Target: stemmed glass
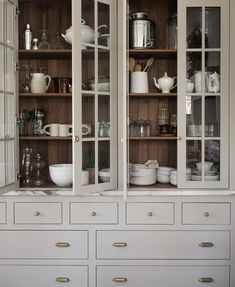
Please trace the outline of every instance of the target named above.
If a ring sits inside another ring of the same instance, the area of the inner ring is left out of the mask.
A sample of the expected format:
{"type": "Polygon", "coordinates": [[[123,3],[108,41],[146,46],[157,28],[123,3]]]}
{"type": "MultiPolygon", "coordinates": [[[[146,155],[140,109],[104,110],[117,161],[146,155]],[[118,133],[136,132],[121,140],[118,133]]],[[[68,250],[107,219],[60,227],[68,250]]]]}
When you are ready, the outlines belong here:
{"type": "Polygon", "coordinates": [[[20,67],[25,69],[25,78],[23,82],[20,86],[19,91],[20,89],[20,92],[24,93],[28,93],[30,92],[30,88],[31,74],[32,65],[25,64],[20,67]]]}

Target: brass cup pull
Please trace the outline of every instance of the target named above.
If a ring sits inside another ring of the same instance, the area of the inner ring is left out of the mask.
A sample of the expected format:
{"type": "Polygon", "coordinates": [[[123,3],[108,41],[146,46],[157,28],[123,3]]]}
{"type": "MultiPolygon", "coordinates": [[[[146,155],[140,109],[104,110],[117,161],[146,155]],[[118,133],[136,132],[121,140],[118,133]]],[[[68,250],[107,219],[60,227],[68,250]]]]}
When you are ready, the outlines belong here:
{"type": "Polygon", "coordinates": [[[148,214],[149,217],[153,216],[153,212],[149,211],[148,214]]]}
{"type": "Polygon", "coordinates": [[[54,280],[57,282],[64,283],[70,282],[70,279],[67,277],[58,277],[54,280]]]}
{"type": "Polygon", "coordinates": [[[215,245],[211,242],[202,242],[198,245],[201,247],[212,247],[215,245]]]}
{"type": "Polygon", "coordinates": [[[92,217],[96,216],[96,212],[94,210],[92,213],[91,211],[91,216],[94,216],[92,217]]]}
{"type": "Polygon", "coordinates": [[[209,217],[210,213],[209,215],[209,212],[205,212],[204,215],[205,217],[209,217]]]}
{"type": "Polygon", "coordinates": [[[182,136],[177,136],[177,140],[183,140],[182,136]]]}
{"type": "Polygon", "coordinates": [[[112,280],[113,282],[118,283],[122,283],[127,282],[127,278],[123,277],[114,277],[112,280]]]}
{"type": "Polygon", "coordinates": [[[112,244],[114,247],[126,247],[127,245],[127,243],[123,242],[116,242],[112,244]]]}
{"type": "Polygon", "coordinates": [[[79,136],[74,136],[74,142],[76,143],[80,141],[80,140],[79,136]]]}
{"type": "Polygon", "coordinates": [[[39,216],[40,214],[39,210],[38,212],[37,210],[34,214],[36,215],[34,216],[39,216]]]}
{"type": "Polygon", "coordinates": [[[55,245],[58,247],[68,247],[71,245],[69,243],[65,242],[57,242],[55,245]]]}
{"type": "Polygon", "coordinates": [[[214,281],[213,278],[209,277],[203,277],[199,279],[199,282],[204,283],[210,283],[214,281]]]}

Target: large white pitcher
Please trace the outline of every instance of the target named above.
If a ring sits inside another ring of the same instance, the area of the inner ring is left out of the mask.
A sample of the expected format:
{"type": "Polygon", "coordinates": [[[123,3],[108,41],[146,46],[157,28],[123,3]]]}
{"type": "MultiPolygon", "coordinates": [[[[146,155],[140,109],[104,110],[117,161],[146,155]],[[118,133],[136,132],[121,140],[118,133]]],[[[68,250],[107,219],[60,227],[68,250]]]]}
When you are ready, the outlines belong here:
{"type": "Polygon", "coordinates": [[[31,75],[32,77],[31,83],[30,85],[32,94],[33,93],[46,93],[46,91],[47,91],[51,81],[51,77],[42,73],[32,73],[31,75]]]}

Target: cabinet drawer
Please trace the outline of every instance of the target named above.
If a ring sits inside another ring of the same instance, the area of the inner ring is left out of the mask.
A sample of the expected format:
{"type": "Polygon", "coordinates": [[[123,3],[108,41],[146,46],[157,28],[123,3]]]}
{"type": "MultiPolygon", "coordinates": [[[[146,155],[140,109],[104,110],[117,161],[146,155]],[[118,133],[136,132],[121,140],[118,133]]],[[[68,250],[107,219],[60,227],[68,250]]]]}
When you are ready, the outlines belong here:
{"type": "Polygon", "coordinates": [[[174,224],[174,204],[172,203],[127,203],[126,208],[126,223],[129,224],[174,224]]]}
{"type": "Polygon", "coordinates": [[[10,258],[39,259],[88,259],[88,231],[0,231],[1,244],[0,247],[0,258],[10,258]]]}
{"type": "Polygon", "coordinates": [[[14,206],[14,223],[17,224],[61,224],[62,222],[62,203],[46,203],[42,202],[40,203],[28,202],[26,203],[15,203],[14,206]]]}
{"type": "Polygon", "coordinates": [[[97,258],[100,259],[230,259],[230,231],[97,231],[97,258]]]}
{"type": "Polygon", "coordinates": [[[6,222],[6,203],[1,202],[0,205],[0,224],[5,224],[6,222]]]}
{"type": "Polygon", "coordinates": [[[230,224],[231,212],[231,208],[230,203],[183,203],[182,206],[182,223],[185,224],[230,224]]]}
{"type": "Polygon", "coordinates": [[[118,212],[117,203],[71,203],[70,206],[70,224],[117,224],[118,220],[118,212]]]}
{"type": "Polygon", "coordinates": [[[97,266],[97,287],[112,286],[140,287],[146,286],[149,287],[156,287],[159,283],[159,286],[170,287],[186,286],[189,287],[201,286],[222,287],[229,287],[229,267],[227,266],[153,266],[97,266]],[[201,281],[212,281],[210,282],[203,282],[201,281]]]}
{"type": "Polygon", "coordinates": [[[28,265],[20,266],[5,266],[1,265],[0,274],[1,282],[4,282],[4,287],[11,287],[15,286],[20,287],[49,287],[57,286],[76,287],[88,287],[88,282],[87,278],[88,276],[88,270],[87,266],[39,266],[26,266],[28,265]]]}

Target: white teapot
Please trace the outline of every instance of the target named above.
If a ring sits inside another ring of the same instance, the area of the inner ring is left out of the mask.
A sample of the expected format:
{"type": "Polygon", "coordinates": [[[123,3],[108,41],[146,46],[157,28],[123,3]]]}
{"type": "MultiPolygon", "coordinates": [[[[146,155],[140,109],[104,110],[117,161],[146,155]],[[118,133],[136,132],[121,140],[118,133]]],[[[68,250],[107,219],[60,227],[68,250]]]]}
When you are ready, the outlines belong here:
{"type": "Polygon", "coordinates": [[[208,74],[206,78],[206,83],[207,91],[210,93],[216,93],[220,91],[220,81],[219,77],[220,77],[218,73],[217,72],[213,72],[215,73],[208,74]]]}
{"type": "Polygon", "coordinates": [[[174,85],[174,80],[175,82],[176,77],[168,77],[167,73],[165,72],[164,76],[158,79],[158,82],[155,77],[153,77],[154,83],[157,88],[163,91],[161,92],[163,93],[170,93],[170,89],[171,90],[177,86],[177,84],[174,85]]]}
{"type": "Polygon", "coordinates": [[[48,75],[43,74],[45,73],[32,73],[31,75],[32,77],[30,85],[31,91],[33,93],[46,93],[50,84],[51,80],[51,77],[48,75]]]}
{"type": "MultiPolygon", "coordinates": [[[[93,29],[88,25],[85,25],[86,21],[82,19],[81,22],[81,41],[87,43],[93,43],[94,41],[95,33],[93,29]]],[[[62,36],[65,40],[67,42],[70,44],[72,44],[72,26],[66,30],[65,34],[61,34],[62,36]]],[[[107,25],[101,25],[96,29],[99,29],[103,27],[107,28],[107,25]]],[[[98,37],[99,35],[101,33],[98,33],[98,37]]]]}

